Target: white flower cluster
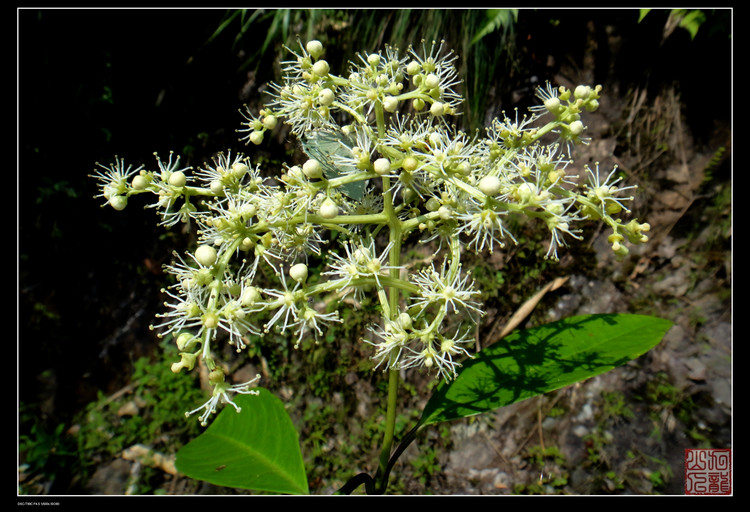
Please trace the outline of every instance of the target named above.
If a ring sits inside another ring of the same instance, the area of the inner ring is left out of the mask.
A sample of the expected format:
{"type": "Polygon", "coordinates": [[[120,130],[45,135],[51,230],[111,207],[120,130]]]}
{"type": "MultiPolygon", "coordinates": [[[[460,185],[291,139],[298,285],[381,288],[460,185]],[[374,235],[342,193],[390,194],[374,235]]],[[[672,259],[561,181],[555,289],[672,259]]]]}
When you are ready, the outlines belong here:
{"type": "MultiPolygon", "coordinates": [[[[601,87],[578,86],[573,91],[548,85],[539,89],[540,105],[521,118],[495,118],[483,136],[472,137],[450,125],[446,118],[459,113],[461,105],[455,61],[457,57],[439,42],[408,49],[402,56],[396,48],[357,56],[345,77],[333,73],[319,41],[310,41],[283,64],[284,82],[272,85],[273,99],[256,115],[246,110],[240,132],[245,143],[262,144],[265,134],[284,121],[300,139],[309,159],[299,165],[285,166],[280,175],[266,179],[243,155],[221,154],[202,169],[179,168],[179,158],[171,155],[166,163],[157,157],[157,171],[128,167],[120,159],[96,172],[106,203],[121,211],[132,195],[152,193],[163,224],[196,223],[199,248],[165,268],[176,280],[165,292],[169,298],[155,328],[161,335],[173,334],[182,355],[172,370],[192,369],[200,357],[214,370],[212,347],[221,334],[239,351],[246,347],[248,335],[261,336],[272,329],[291,334],[297,348],[306,336],[321,337],[331,323],[339,322],[338,312],[316,307],[316,298],[335,294],[360,298],[364,290],[376,290],[383,320],[372,327],[375,365],[387,369],[430,368],[446,379],[453,378],[473,339],[469,334],[483,312],[470,274],[461,270],[462,250],[490,251],[516,241],[508,220],[512,215],[538,219],[550,237],[546,256],[555,260],[569,239],[581,239],[579,222],[592,219],[602,221],[612,229],[609,239],[617,256],[628,254],[625,242],[645,243],[649,224],[619,220],[634,187],[623,187],[615,169],[602,180],[598,170],[585,169],[589,182],[579,190],[568,170],[573,164],[568,149],[586,141],[581,113],[596,110],[601,87]],[[435,256],[444,255],[443,263],[406,275],[400,245],[412,233],[436,247],[435,256]],[[308,257],[325,256],[329,267],[313,280],[308,279],[308,257]],[[278,276],[278,286],[265,287],[256,280],[259,266],[264,264],[278,276]],[[543,135],[557,134],[556,142],[542,144],[543,135]],[[335,231],[337,246],[328,244],[326,233],[335,231]]],[[[221,378],[202,420],[230,390],[221,378]]]]}

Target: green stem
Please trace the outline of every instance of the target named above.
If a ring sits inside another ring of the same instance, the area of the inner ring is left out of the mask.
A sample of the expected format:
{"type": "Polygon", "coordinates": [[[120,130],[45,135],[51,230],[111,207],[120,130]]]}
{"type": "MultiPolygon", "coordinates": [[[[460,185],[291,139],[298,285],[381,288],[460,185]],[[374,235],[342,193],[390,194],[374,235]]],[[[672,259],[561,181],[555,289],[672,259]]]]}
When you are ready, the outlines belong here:
{"type": "MultiPolygon", "coordinates": [[[[394,368],[396,354],[392,354],[389,363],[389,378],[385,430],[377,475],[375,479],[375,491],[379,494],[384,493],[388,482],[388,463],[391,454],[394,438],[399,379],[398,370],[394,368]]],[[[394,210],[389,176],[383,176],[384,213],[386,217],[389,230],[389,240],[391,247],[389,254],[390,276],[393,280],[399,280],[399,274],[402,234],[402,225],[394,210]]],[[[388,290],[390,321],[398,315],[398,307],[400,293],[398,288],[391,286],[388,290]]],[[[385,123],[382,105],[378,103],[375,107],[376,118],[378,133],[381,139],[385,134],[385,123]]]]}

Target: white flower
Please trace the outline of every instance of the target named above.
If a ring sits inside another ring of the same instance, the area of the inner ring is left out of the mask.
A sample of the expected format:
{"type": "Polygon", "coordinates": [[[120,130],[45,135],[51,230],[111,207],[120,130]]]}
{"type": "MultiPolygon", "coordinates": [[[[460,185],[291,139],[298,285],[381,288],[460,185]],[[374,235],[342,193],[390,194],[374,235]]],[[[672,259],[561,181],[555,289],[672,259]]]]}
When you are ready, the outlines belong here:
{"type": "Polygon", "coordinates": [[[115,163],[107,166],[97,163],[96,165],[103,169],[90,176],[99,180],[99,187],[102,192],[94,197],[103,197],[107,200],[104,204],[111,204],[112,199],[116,197],[124,197],[128,194],[130,177],[139,172],[144,167],[142,166],[134,169],[132,165],[125,166],[124,159],[115,157],[115,163]]]}
{"type": "Polygon", "coordinates": [[[473,316],[472,314],[483,315],[481,305],[475,300],[481,293],[473,289],[473,281],[470,281],[470,275],[461,275],[461,263],[447,267],[447,260],[444,260],[440,273],[436,270],[433,263],[429,268],[422,269],[415,275],[410,280],[420,288],[420,294],[413,298],[413,305],[420,308],[420,315],[431,305],[436,304],[446,313],[459,311],[463,309],[473,316]]]}
{"type": "Polygon", "coordinates": [[[461,336],[457,330],[455,338],[450,338],[438,333],[434,335],[430,333],[420,337],[423,345],[418,349],[407,347],[409,354],[400,361],[399,368],[404,369],[415,367],[423,367],[429,370],[436,369],[439,375],[447,382],[457,377],[457,368],[462,365],[455,359],[461,356],[470,357],[472,356],[464,346],[473,342],[473,338],[469,335],[470,330],[466,330],[461,336]]]}
{"type": "Polygon", "coordinates": [[[469,238],[468,246],[473,247],[474,251],[478,253],[488,249],[491,253],[494,249],[494,244],[498,244],[501,248],[505,246],[505,239],[508,238],[517,243],[516,239],[506,229],[502,218],[508,212],[495,210],[490,206],[481,206],[471,202],[466,202],[465,211],[454,213],[454,219],[459,222],[456,232],[458,234],[465,233],[469,238]]]}
{"type": "Polygon", "coordinates": [[[608,175],[605,180],[601,180],[599,172],[599,164],[596,163],[596,173],[586,166],[586,171],[589,176],[587,195],[590,199],[600,204],[603,210],[608,213],[615,213],[622,209],[629,213],[622,201],[632,201],[634,196],[624,197],[617,197],[623,192],[636,189],[637,185],[622,187],[616,186],[623,178],[615,176],[618,170],[616,165],[608,175]]]}
{"type": "Polygon", "coordinates": [[[409,342],[410,337],[402,322],[385,319],[384,326],[376,325],[370,326],[369,329],[380,341],[376,342],[365,339],[365,342],[375,347],[375,353],[372,357],[376,362],[375,369],[384,364],[383,370],[400,367],[400,357],[402,352],[409,342]]]}
{"type": "Polygon", "coordinates": [[[439,90],[439,101],[450,106],[450,111],[455,111],[463,101],[463,97],[453,89],[461,83],[454,62],[459,58],[453,51],[443,52],[445,41],[436,42],[432,41],[429,52],[423,40],[420,53],[410,47],[409,52],[415,60],[419,67],[417,69],[413,64],[411,70],[407,69],[407,72],[419,69],[425,74],[425,87],[439,90]],[[435,77],[427,81],[431,74],[435,77]]]}
{"type": "Polygon", "coordinates": [[[562,199],[551,201],[545,205],[545,210],[549,215],[545,222],[551,233],[551,240],[545,258],[550,258],[554,260],[558,260],[557,248],[566,245],[562,234],[566,234],[578,240],[583,238],[577,234],[580,230],[574,230],[570,227],[573,222],[581,220],[577,215],[568,213],[575,203],[574,198],[568,200],[562,199]]]}
{"type": "Polygon", "coordinates": [[[264,309],[272,310],[276,308],[276,313],[264,326],[264,331],[269,332],[283,317],[283,323],[279,326],[279,330],[283,332],[289,327],[299,321],[300,316],[298,303],[306,301],[304,291],[300,290],[301,284],[296,282],[294,288],[289,289],[287,284],[286,277],[283,266],[282,266],[278,275],[282,286],[279,290],[271,288],[264,289],[264,293],[273,299],[262,303],[264,309]]]}
{"type": "Polygon", "coordinates": [[[304,336],[308,332],[312,332],[317,336],[323,336],[324,333],[322,327],[327,325],[332,322],[341,322],[337,311],[330,313],[322,313],[307,305],[303,305],[299,313],[297,322],[290,326],[297,328],[297,340],[294,346],[298,348],[304,336]]]}
{"type": "Polygon", "coordinates": [[[230,385],[222,380],[222,381],[215,383],[212,395],[203,405],[191,411],[185,413],[186,418],[187,417],[202,410],[204,411],[200,418],[200,422],[202,426],[206,426],[210,415],[216,412],[219,403],[232,405],[238,413],[242,409],[236,405],[232,399],[232,394],[236,393],[241,394],[258,395],[259,391],[250,389],[251,386],[259,381],[261,375],[256,375],[256,377],[245,383],[236,385],[230,385]]]}

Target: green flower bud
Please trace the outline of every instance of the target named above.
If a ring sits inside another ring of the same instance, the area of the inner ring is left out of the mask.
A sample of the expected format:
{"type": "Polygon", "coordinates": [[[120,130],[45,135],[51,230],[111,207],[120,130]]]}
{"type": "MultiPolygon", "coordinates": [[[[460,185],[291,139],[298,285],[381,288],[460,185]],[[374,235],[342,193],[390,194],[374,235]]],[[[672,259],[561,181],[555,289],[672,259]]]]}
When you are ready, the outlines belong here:
{"type": "Polygon", "coordinates": [[[232,174],[238,179],[241,179],[247,173],[249,169],[247,165],[241,162],[236,162],[232,165],[231,170],[232,174]]]}
{"type": "Polygon", "coordinates": [[[438,209],[438,213],[439,217],[443,220],[450,220],[453,216],[453,211],[450,207],[443,205],[438,209]]]}
{"type": "Polygon", "coordinates": [[[547,110],[553,114],[558,112],[561,106],[560,100],[556,97],[552,97],[544,101],[544,105],[547,110]]]}
{"type": "Polygon", "coordinates": [[[426,202],[425,206],[427,210],[431,212],[436,211],[441,207],[441,204],[439,200],[433,197],[432,197],[426,202]]]}
{"type": "Polygon", "coordinates": [[[176,338],[176,344],[179,350],[183,351],[191,349],[196,343],[197,339],[192,333],[188,332],[181,332],[176,338]]]}
{"type": "Polygon", "coordinates": [[[219,368],[217,368],[209,373],[208,379],[211,384],[215,385],[224,383],[225,379],[224,371],[219,368]]]}
{"type": "Polygon", "coordinates": [[[537,193],[536,185],[526,182],[519,185],[516,192],[517,196],[522,202],[526,202],[534,198],[537,193]]]}
{"type": "Polygon", "coordinates": [[[210,183],[209,188],[214,195],[221,195],[223,192],[224,186],[221,180],[214,180],[210,183]]]}
{"type": "Polygon", "coordinates": [[[193,369],[197,358],[197,354],[184,353],[180,353],[181,358],[180,362],[173,363],[171,366],[171,371],[174,373],[179,373],[184,367],[189,371],[193,369]]]}
{"type": "Polygon", "coordinates": [[[578,99],[587,99],[592,91],[592,90],[589,86],[579,85],[575,88],[574,93],[574,97],[578,99]]]}
{"type": "Polygon", "coordinates": [[[411,316],[407,313],[405,312],[401,312],[398,318],[398,321],[400,325],[403,329],[407,330],[412,328],[412,320],[411,316]]]}
{"type": "Polygon", "coordinates": [[[254,305],[257,301],[261,300],[261,296],[260,291],[255,287],[251,286],[244,289],[240,297],[240,304],[246,307],[254,305]]]}

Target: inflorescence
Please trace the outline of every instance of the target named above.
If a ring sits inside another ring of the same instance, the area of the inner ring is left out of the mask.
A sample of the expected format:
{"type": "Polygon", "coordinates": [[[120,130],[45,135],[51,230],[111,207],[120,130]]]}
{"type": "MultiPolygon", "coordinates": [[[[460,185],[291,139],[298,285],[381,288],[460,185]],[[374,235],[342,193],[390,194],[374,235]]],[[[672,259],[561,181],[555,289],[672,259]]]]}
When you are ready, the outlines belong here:
{"type": "Polygon", "coordinates": [[[289,334],[297,348],[306,337],[321,338],[331,324],[341,322],[337,310],[326,312],[321,296],[362,298],[363,290],[376,290],[383,319],[370,328],[374,365],[383,369],[428,368],[447,380],[454,378],[461,359],[470,355],[472,325],[484,314],[470,274],[461,268],[462,250],[481,252],[516,243],[509,218],[523,216],[538,220],[549,233],[548,258],[555,259],[570,239],[581,240],[581,222],[599,220],[610,228],[609,242],[618,258],[628,254],[626,243],[645,243],[649,224],[621,220],[636,186],[623,186],[617,168],[603,176],[597,168],[585,168],[586,183],[578,188],[576,175],[570,174],[572,147],[587,142],[581,113],[596,111],[602,87],[577,86],[574,90],[547,85],[538,89],[539,104],[521,118],[503,115],[492,122],[483,135],[468,136],[447,121],[461,110],[455,54],[436,42],[401,52],[396,48],[358,55],[346,75],[334,75],[319,41],[310,41],[283,63],[284,81],[271,87],[273,97],[256,115],[245,109],[239,135],[246,144],[262,144],[265,134],[284,121],[300,139],[310,159],[300,165],[287,166],[272,180],[242,154],[220,154],[202,169],[180,168],[180,158],[171,154],[166,162],[158,157],[155,171],[127,166],[121,158],[95,172],[104,200],[118,211],[125,208],[133,195],[152,194],[162,225],[195,224],[199,247],[164,266],[175,282],[165,290],[165,309],[152,327],[161,336],[172,335],[180,351],[180,361],[172,364],[172,371],[192,370],[199,359],[210,369],[214,391],[208,402],[190,413],[202,411],[201,423],[234,393],[246,393],[258,379],[230,387],[214,359],[215,343],[224,339],[239,352],[248,347],[248,336],[262,336],[272,330],[289,334]],[[438,263],[408,275],[401,260],[401,242],[412,232],[434,245],[438,263]],[[308,279],[309,256],[325,256],[328,268],[313,280],[308,279]],[[276,287],[263,286],[257,278],[260,265],[265,265],[279,278],[276,287]],[[335,246],[324,235],[328,232],[337,232],[335,246]],[[466,321],[456,326],[456,311],[466,321]]]}

